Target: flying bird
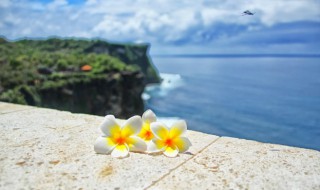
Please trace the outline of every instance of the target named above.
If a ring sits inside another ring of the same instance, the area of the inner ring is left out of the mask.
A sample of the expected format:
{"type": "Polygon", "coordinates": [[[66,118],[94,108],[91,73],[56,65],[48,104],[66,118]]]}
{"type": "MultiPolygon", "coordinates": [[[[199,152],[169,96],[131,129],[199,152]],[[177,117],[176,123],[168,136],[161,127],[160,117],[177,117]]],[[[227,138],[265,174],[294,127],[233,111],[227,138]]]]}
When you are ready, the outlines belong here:
{"type": "Polygon", "coordinates": [[[255,13],[250,12],[252,11],[247,10],[243,12],[242,16],[249,15],[254,15],[255,13]]]}

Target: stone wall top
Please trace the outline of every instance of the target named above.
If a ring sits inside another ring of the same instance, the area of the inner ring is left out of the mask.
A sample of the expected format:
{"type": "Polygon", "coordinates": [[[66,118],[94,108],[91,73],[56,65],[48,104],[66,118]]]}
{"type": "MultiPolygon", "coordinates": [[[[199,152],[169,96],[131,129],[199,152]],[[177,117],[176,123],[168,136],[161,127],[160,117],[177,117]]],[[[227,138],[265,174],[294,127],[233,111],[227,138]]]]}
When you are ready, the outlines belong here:
{"type": "Polygon", "coordinates": [[[150,155],[138,153],[131,153],[129,158],[121,159],[113,158],[109,155],[96,154],[93,150],[93,144],[96,138],[100,133],[98,126],[104,117],[81,114],[73,114],[69,112],[4,103],[0,102],[0,144],[1,148],[0,155],[0,189],[148,189],[320,189],[320,152],[318,151],[252,141],[227,137],[220,137],[189,130],[187,134],[193,145],[189,151],[174,158],[169,158],[162,155],[150,155]]]}

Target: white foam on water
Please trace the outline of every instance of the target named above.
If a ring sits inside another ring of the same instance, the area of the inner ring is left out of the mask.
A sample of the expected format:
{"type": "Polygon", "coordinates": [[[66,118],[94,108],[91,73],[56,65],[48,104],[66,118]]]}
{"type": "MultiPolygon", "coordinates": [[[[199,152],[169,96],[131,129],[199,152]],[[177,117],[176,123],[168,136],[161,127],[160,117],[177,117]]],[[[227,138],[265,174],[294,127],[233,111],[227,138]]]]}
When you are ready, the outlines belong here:
{"type": "Polygon", "coordinates": [[[178,74],[172,74],[164,73],[160,73],[161,83],[159,84],[153,84],[146,86],[146,87],[142,95],[142,99],[146,101],[150,99],[152,97],[162,97],[166,96],[169,92],[176,88],[181,86],[184,84],[183,81],[182,77],[178,74]]]}
{"type": "Polygon", "coordinates": [[[144,100],[148,100],[152,97],[150,95],[144,92],[142,94],[142,99],[144,100]]]}
{"type": "Polygon", "coordinates": [[[179,120],[182,120],[178,117],[159,117],[158,116],[157,121],[164,123],[167,127],[169,127],[174,123],[179,120]]]}

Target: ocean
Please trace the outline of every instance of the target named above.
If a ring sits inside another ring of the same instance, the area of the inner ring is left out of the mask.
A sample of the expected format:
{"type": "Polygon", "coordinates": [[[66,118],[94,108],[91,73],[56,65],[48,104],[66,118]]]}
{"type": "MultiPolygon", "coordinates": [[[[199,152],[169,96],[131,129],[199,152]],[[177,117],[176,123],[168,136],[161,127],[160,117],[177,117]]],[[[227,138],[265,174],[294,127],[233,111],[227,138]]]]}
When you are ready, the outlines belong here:
{"type": "Polygon", "coordinates": [[[161,74],[163,81],[161,85],[151,85],[147,87],[143,95],[146,109],[152,109],[161,119],[183,119],[187,121],[188,129],[199,131],[220,136],[225,136],[255,140],[262,142],[280,144],[313,149],[320,150],[320,57],[252,57],[248,56],[242,57],[163,57],[153,57],[153,62],[161,74]]]}

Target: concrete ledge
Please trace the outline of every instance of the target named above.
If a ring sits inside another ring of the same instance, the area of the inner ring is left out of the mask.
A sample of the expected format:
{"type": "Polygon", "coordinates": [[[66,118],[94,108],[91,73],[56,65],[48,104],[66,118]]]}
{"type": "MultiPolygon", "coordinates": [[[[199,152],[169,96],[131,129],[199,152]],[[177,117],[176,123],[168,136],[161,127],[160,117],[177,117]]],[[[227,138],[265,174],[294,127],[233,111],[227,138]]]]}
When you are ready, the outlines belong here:
{"type": "Polygon", "coordinates": [[[0,102],[0,145],[2,149],[0,153],[0,189],[320,189],[320,151],[310,150],[232,138],[215,136],[189,130],[187,134],[193,144],[192,149],[176,158],[168,158],[162,155],[150,155],[135,153],[131,153],[129,158],[117,159],[107,155],[97,155],[93,150],[93,143],[100,132],[97,128],[103,117],[59,111],[55,110],[10,104],[0,102]]]}
{"type": "Polygon", "coordinates": [[[225,137],[221,137],[202,152],[187,162],[154,185],[151,189],[320,189],[320,153],[317,151],[279,145],[259,143],[259,142],[233,138],[225,137]]]}
{"type": "Polygon", "coordinates": [[[35,107],[21,105],[13,104],[8,103],[0,102],[0,114],[8,113],[18,111],[30,109],[32,109],[35,107]]]}

